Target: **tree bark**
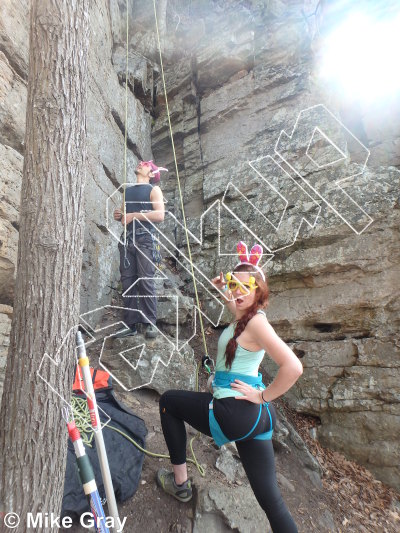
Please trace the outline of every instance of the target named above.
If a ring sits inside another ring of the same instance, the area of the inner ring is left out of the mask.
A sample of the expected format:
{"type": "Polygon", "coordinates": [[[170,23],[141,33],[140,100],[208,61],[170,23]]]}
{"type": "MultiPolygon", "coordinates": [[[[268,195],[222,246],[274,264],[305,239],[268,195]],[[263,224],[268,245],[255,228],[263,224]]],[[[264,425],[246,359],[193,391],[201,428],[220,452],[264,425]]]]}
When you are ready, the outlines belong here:
{"type": "MultiPolygon", "coordinates": [[[[20,525],[12,531],[27,532],[27,514],[46,513],[60,514],[65,472],[67,433],[61,414],[62,401],[37,374],[44,353],[54,357],[62,346],[59,365],[50,364],[43,370],[46,380],[69,402],[75,358],[74,335],[67,332],[78,323],[83,235],[84,182],[86,153],[86,105],[88,26],[88,0],[32,0],[30,18],[30,44],[25,152],[20,211],[20,230],[14,310],[0,418],[0,505],[5,513],[14,512],[20,515],[20,525]]],[[[57,531],[59,528],[43,525],[39,531],[57,531]]]]}

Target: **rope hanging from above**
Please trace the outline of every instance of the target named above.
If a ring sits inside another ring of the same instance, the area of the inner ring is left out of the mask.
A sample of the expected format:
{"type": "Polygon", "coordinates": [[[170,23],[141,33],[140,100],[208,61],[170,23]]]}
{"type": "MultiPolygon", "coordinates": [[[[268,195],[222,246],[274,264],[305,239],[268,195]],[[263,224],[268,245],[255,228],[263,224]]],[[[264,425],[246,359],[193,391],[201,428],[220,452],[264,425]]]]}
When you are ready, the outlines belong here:
{"type": "Polygon", "coordinates": [[[199,311],[199,315],[200,327],[202,335],[205,356],[209,359],[204,327],[196,281],[193,265],[192,255],[190,246],[189,237],[184,206],[183,197],[180,180],[176,155],[174,139],[172,129],[165,79],[163,62],[162,58],[160,37],[156,6],[156,0],[153,0],[154,12],[155,18],[157,39],[159,52],[161,72],[168,122],[172,147],[179,194],[184,228],[188,253],[196,300],[196,304],[199,311]]]}
{"type": "MultiPolygon", "coordinates": [[[[210,361],[209,357],[200,302],[194,270],[188,230],[186,220],[182,190],[180,180],[177,160],[174,139],[173,135],[165,80],[164,69],[161,50],[161,44],[157,14],[156,4],[156,0],[153,0],[154,13],[155,19],[157,40],[159,52],[162,81],[168,121],[176,174],[185,235],[195,295],[196,303],[199,313],[199,320],[203,343],[205,357],[210,361]]],[[[128,99],[129,47],[129,0],[126,0],[126,58],[125,81],[125,120],[124,143],[124,179],[123,202],[123,216],[126,217],[126,207],[125,194],[127,182],[127,153],[128,119],[128,99]]],[[[126,254],[127,238],[127,227],[124,223],[124,245],[126,254]]]]}
{"type": "MultiPolygon", "coordinates": [[[[204,348],[206,363],[205,368],[210,371],[208,364],[212,364],[214,362],[209,358],[202,316],[200,309],[200,303],[194,271],[191,251],[182,193],[173,135],[166,89],[164,70],[161,51],[161,45],[157,15],[156,2],[153,0],[157,39],[159,51],[161,71],[170,134],[176,173],[186,240],[196,300],[196,304],[199,311],[200,326],[201,330],[204,348]]],[[[124,152],[124,180],[123,203],[123,213],[126,218],[126,208],[125,195],[127,180],[127,142],[128,120],[128,76],[129,70],[128,66],[129,56],[129,0],[126,0],[126,60],[125,83],[125,117],[124,152]]],[[[205,471],[203,466],[199,464],[195,456],[193,448],[193,442],[201,433],[197,433],[190,441],[189,445],[193,459],[188,458],[187,461],[193,463],[197,468],[201,476],[205,476],[205,471]]],[[[153,457],[166,458],[170,457],[167,455],[154,453],[142,448],[134,441],[129,438],[133,444],[146,454],[153,457]]],[[[202,362],[198,362],[196,373],[196,390],[199,390],[199,370],[202,362]]],[[[124,224],[124,239],[125,251],[127,246],[126,238],[127,230],[124,224]]],[[[118,430],[110,425],[108,425],[109,429],[118,430]]]]}

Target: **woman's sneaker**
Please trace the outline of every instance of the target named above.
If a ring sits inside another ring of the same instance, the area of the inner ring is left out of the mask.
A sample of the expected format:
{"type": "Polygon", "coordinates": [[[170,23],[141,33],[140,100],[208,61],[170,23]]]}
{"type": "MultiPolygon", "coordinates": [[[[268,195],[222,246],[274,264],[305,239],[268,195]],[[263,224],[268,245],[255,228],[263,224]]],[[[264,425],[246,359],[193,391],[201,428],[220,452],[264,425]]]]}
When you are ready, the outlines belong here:
{"type": "Polygon", "coordinates": [[[157,484],[167,493],[171,495],[181,502],[187,502],[191,500],[192,496],[192,489],[190,480],[188,480],[181,485],[177,485],[175,481],[173,472],[171,472],[163,468],[158,470],[156,478],[157,480],[157,484]]]}

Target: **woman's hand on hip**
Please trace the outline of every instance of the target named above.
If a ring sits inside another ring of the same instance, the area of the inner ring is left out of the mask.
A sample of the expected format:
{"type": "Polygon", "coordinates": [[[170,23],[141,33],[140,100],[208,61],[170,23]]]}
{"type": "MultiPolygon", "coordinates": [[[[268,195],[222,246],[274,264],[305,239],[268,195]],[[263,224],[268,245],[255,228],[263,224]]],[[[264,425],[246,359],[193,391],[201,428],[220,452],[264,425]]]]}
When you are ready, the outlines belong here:
{"type": "Polygon", "coordinates": [[[242,393],[244,395],[235,397],[235,399],[240,400],[246,400],[256,404],[260,404],[264,402],[261,397],[261,391],[242,381],[235,379],[235,381],[230,385],[232,389],[242,393]]]}

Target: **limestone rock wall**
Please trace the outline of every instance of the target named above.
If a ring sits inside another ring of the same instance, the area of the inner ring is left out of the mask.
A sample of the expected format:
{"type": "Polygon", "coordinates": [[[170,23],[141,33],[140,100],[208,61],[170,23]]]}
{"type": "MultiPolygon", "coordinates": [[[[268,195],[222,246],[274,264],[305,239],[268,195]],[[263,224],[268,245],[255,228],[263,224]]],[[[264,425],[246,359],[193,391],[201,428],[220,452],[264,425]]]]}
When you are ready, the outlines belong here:
{"type": "MultiPolygon", "coordinates": [[[[238,238],[252,244],[259,237],[267,250],[265,268],[270,280],[271,300],[267,316],[280,335],[291,345],[304,364],[304,375],[286,397],[295,408],[320,417],[319,439],[362,463],[388,484],[400,488],[398,435],[400,430],[399,284],[399,158],[400,133],[386,110],[343,105],[339,97],[320,84],[314,69],[319,46],[313,13],[318,1],[309,0],[198,1],[164,0],[156,3],[165,70],[165,78],[178,168],[188,227],[192,232],[193,255],[203,287],[199,286],[205,313],[216,323],[223,309],[208,291],[205,277],[232,268],[238,238]],[[364,150],[327,114],[308,115],[296,140],[280,135],[283,130],[290,136],[301,111],[320,104],[345,123],[371,150],[367,169],[362,173],[364,150]],[[323,137],[309,133],[317,124],[348,157],[343,164],[323,137]],[[344,192],[332,185],[337,179],[357,175],[343,183],[344,192]]],[[[94,0],[90,3],[91,15],[88,111],[88,170],[86,192],[86,231],[81,298],[82,313],[111,303],[111,286],[118,278],[116,243],[106,229],[119,233],[119,226],[107,220],[107,199],[124,181],[134,182],[133,168],[138,158],[153,158],[171,171],[162,181],[169,213],[161,231],[183,252],[185,245],[175,167],[159,61],[152,2],[141,0],[129,3],[128,106],[127,169],[124,173],[124,145],[126,56],[125,51],[126,0],[94,0]]],[[[19,194],[22,170],[27,68],[28,15],[25,1],[2,0],[0,9],[0,367],[4,364],[11,321],[18,231],[19,194]]],[[[182,281],[179,287],[193,294],[189,273],[179,253],[164,242],[171,260],[177,262],[182,281]]],[[[267,357],[264,367],[272,377],[277,370],[267,357]]],[[[115,194],[108,204],[109,213],[122,199],[115,194]]]]}
{"type": "MultiPolygon", "coordinates": [[[[399,132],[370,109],[358,110],[352,114],[341,105],[339,97],[320,84],[314,71],[318,45],[313,19],[301,15],[315,11],[316,3],[298,1],[288,2],[220,2],[191,4],[168,2],[167,33],[175,43],[175,55],[165,50],[165,76],[177,161],[188,226],[196,238],[204,238],[201,246],[191,238],[195,263],[208,277],[233,266],[236,241],[242,239],[252,245],[258,237],[271,252],[265,268],[269,278],[271,297],[267,316],[280,335],[291,345],[304,364],[304,375],[286,397],[294,408],[320,417],[319,437],[322,442],[367,466],[379,478],[399,489],[400,481],[398,436],[400,431],[399,272],[399,189],[398,152],[399,132]],[[320,103],[346,125],[354,125],[354,134],[370,147],[369,163],[362,173],[366,152],[328,113],[312,115],[295,142],[280,136],[283,129],[290,136],[301,111],[320,103]],[[322,137],[310,137],[316,125],[340,145],[348,158],[345,163],[323,166],[337,159],[322,137]],[[358,174],[343,184],[345,192],[332,189],[331,182],[358,174]],[[320,162],[320,169],[313,167],[304,149],[309,141],[309,155],[320,162]],[[281,156],[274,151],[279,138],[281,156]],[[320,192],[331,201],[322,201],[320,192]]],[[[182,222],[162,81],[157,84],[157,117],[153,130],[153,151],[157,161],[171,169],[163,186],[171,212],[182,222]]],[[[183,251],[186,247],[183,230],[169,222],[162,229],[183,251]]],[[[207,303],[211,295],[200,287],[204,309],[216,318],[219,305],[207,303]]],[[[184,262],[176,251],[170,255],[180,260],[181,275],[191,289],[189,272],[183,268],[184,262]]],[[[265,358],[265,368],[272,378],[277,370],[272,360],[265,358]]]]}
{"type": "Polygon", "coordinates": [[[0,185],[0,304],[12,305],[13,299],[13,283],[17,251],[18,235],[18,218],[23,160],[23,149],[25,122],[26,86],[28,51],[27,45],[28,35],[27,31],[28,19],[28,14],[23,2],[14,2],[6,0],[0,5],[0,174],[1,178],[0,185]]]}
{"type": "MultiPolygon", "coordinates": [[[[7,305],[1,304],[0,307],[0,367],[1,369],[5,368],[8,351],[10,331],[11,327],[12,313],[12,307],[7,305]]],[[[2,391],[2,385],[1,388],[0,395],[2,391]]]]}
{"type": "MultiPolygon", "coordinates": [[[[128,91],[128,138],[126,179],[124,171],[125,81],[121,76],[121,69],[113,63],[112,52],[114,47],[113,26],[123,20],[117,0],[92,0],[90,4],[89,84],[87,113],[88,157],[85,195],[86,199],[85,241],[83,252],[81,303],[81,311],[86,312],[110,303],[114,286],[119,278],[119,258],[116,241],[107,230],[109,224],[118,235],[121,231],[116,223],[107,220],[107,199],[125,181],[136,181],[133,170],[139,158],[150,159],[152,155],[150,140],[151,117],[148,108],[135,96],[132,86],[128,91]]],[[[0,313],[1,340],[0,365],[0,383],[5,359],[7,341],[13,300],[18,238],[19,199],[23,162],[29,28],[29,11],[27,3],[19,0],[3,0],[0,5],[0,233],[0,305],[8,309],[7,313],[0,313]]],[[[117,205],[122,203],[122,195],[114,195],[109,202],[109,213],[117,205]]]]}
{"type": "Polygon", "coordinates": [[[0,4],[0,399],[2,394],[4,370],[6,364],[12,315],[12,309],[14,294],[14,284],[18,241],[20,193],[23,163],[25,118],[28,50],[28,34],[29,14],[23,2],[6,0],[0,4]]]}

